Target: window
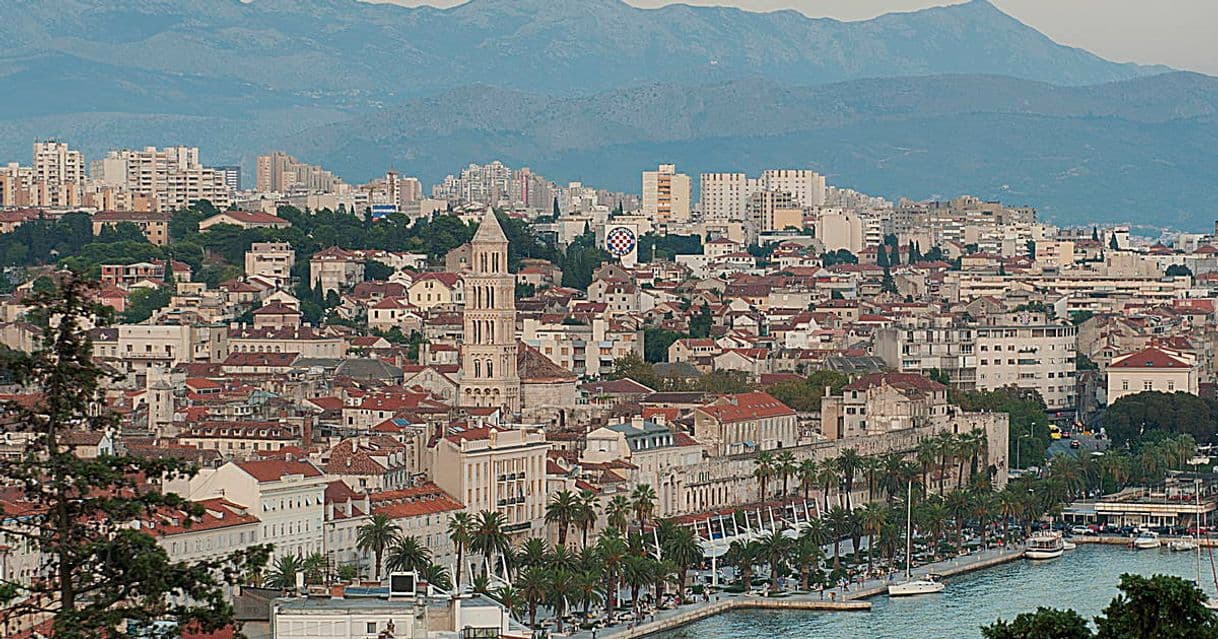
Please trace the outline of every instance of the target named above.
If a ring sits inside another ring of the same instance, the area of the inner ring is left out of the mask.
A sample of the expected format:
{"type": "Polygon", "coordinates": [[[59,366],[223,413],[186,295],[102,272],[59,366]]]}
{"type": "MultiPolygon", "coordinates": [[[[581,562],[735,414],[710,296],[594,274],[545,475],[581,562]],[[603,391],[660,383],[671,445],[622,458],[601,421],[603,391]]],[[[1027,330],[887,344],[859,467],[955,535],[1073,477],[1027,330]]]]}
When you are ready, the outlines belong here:
{"type": "Polygon", "coordinates": [[[1167,383],[1167,390],[1170,391],[1174,391],[1175,389],[1175,385],[1174,380],[1169,380],[1167,383]]]}
{"type": "Polygon", "coordinates": [[[1122,390],[1129,390],[1129,384],[1128,380],[1122,380],[1122,390]]]}
{"type": "Polygon", "coordinates": [[[1148,391],[1152,390],[1153,386],[1153,385],[1152,381],[1147,380],[1149,381],[1144,381],[1143,386],[1143,390],[1148,391]]]}
{"type": "Polygon", "coordinates": [[[377,631],[376,626],[377,626],[376,622],[366,622],[366,634],[375,634],[377,631]]]}

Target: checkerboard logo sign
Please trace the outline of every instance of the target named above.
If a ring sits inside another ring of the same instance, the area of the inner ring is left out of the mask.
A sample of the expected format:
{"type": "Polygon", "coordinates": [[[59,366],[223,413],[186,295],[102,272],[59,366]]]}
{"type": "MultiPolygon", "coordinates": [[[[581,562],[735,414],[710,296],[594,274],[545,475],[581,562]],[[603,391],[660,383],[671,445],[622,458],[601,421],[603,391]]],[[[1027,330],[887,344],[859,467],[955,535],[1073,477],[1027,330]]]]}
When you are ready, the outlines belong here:
{"type": "Polygon", "coordinates": [[[625,227],[616,227],[609,232],[606,236],[605,245],[606,250],[613,256],[620,258],[633,252],[637,245],[637,240],[635,232],[631,228],[625,227]]]}

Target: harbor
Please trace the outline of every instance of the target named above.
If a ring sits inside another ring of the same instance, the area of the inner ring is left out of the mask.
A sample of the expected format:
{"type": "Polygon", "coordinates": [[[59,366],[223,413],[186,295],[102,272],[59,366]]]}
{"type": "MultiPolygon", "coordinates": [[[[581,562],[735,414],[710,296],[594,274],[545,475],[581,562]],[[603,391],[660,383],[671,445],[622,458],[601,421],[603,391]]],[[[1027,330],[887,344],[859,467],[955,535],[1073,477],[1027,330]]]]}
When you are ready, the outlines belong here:
{"type": "MultiPolygon", "coordinates": [[[[871,599],[885,595],[890,581],[881,579],[871,579],[845,587],[804,594],[795,594],[779,597],[764,597],[754,594],[718,593],[706,601],[700,601],[671,610],[659,611],[642,624],[599,632],[594,635],[587,630],[570,636],[604,639],[632,639],[672,631],[721,615],[750,610],[777,611],[781,613],[807,612],[854,613],[870,611],[874,607],[871,599]]],[[[987,550],[918,567],[914,574],[923,575],[929,573],[948,578],[991,568],[1019,560],[1024,555],[1021,548],[987,550]]]]}
{"type": "Polygon", "coordinates": [[[758,607],[728,607],[679,626],[668,624],[662,627],[645,624],[630,631],[600,636],[631,638],[652,634],[658,639],[731,639],[744,636],[764,636],[775,639],[882,637],[886,639],[979,639],[981,626],[1044,606],[1075,609],[1087,619],[1099,614],[1117,592],[1116,585],[1122,573],[1167,574],[1191,580],[1195,579],[1195,556],[1190,553],[1173,553],[1165,549],[1140,551],[1105,543],[1090,543],[1050,561],[1019,561],[1020,551],[1012,551],[1001,556],[979,557],[956,566],[937,564],[926,568],[945,576],[948,586],[943,593],[911,598],[888,598],[876,584],[847,593],[846,601],[867,600],[866,612],[844,614],[819,610],[799,611],[762,609],[758,607]]]}

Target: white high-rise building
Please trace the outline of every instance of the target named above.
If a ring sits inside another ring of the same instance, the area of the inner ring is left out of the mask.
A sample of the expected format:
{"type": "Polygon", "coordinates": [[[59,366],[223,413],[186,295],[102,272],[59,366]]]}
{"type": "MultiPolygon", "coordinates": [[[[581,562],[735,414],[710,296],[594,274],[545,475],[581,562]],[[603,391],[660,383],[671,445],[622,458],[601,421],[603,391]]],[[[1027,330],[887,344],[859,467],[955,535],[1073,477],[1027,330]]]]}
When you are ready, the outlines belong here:
{"type": "Polygon", "coordinates": [[[703,173],[700,177],[700,209],[703,220],[741,220],[745,218],[747,200],[759,187],[759,181],[748,177],[745,173],[703,173]]]}
{"type": "Polygon", "coordinates": [[[824,176],[810,170],[794,169],[769,169],[764,171],[759,181],[760,188],[764,190],[790,193],[797,206],[806,207],[816,207],[825,205],[826,182],[824,176]]]}
{"type": "Polygon", "coordinates": [[[52,184],[82,183],[85,178],[85,163],[84,158],[80,151],[70,149],[66,143],[55,141],[33,142],[34,180],[52,184]]]}
{"type": "Polygon", "coordinates": [[[124,189],[134,194],[153,199],[156,211],[172,211],[187,206],[197,200],[207,199],[218,208],[226,208],[231,200],[231,192],[226,182],[225,171],[202,166],[199,160],[199,151],[197,147],[176,146],[163,149],[148,147],[141,151],[125,149],[109,152],[105,158],[93,164],[94,179],[106,185],[124,189]]]}

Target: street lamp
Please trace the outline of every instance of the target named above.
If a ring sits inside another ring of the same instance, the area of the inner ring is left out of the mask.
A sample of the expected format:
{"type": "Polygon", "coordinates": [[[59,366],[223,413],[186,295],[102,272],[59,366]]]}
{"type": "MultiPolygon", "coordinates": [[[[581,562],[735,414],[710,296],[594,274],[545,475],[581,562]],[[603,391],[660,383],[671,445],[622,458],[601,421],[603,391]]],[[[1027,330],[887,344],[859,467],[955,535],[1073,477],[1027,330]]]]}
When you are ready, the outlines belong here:
{"type": "Polygon", "coordinates": [[[1030,432],[1017,436],[1016,464],[1015,465],[1017,469],[1022,469],[1020,462],[1021,453],[1022,445],[1022,440],[1030,438],[1032,435],[1030,432]]]}

